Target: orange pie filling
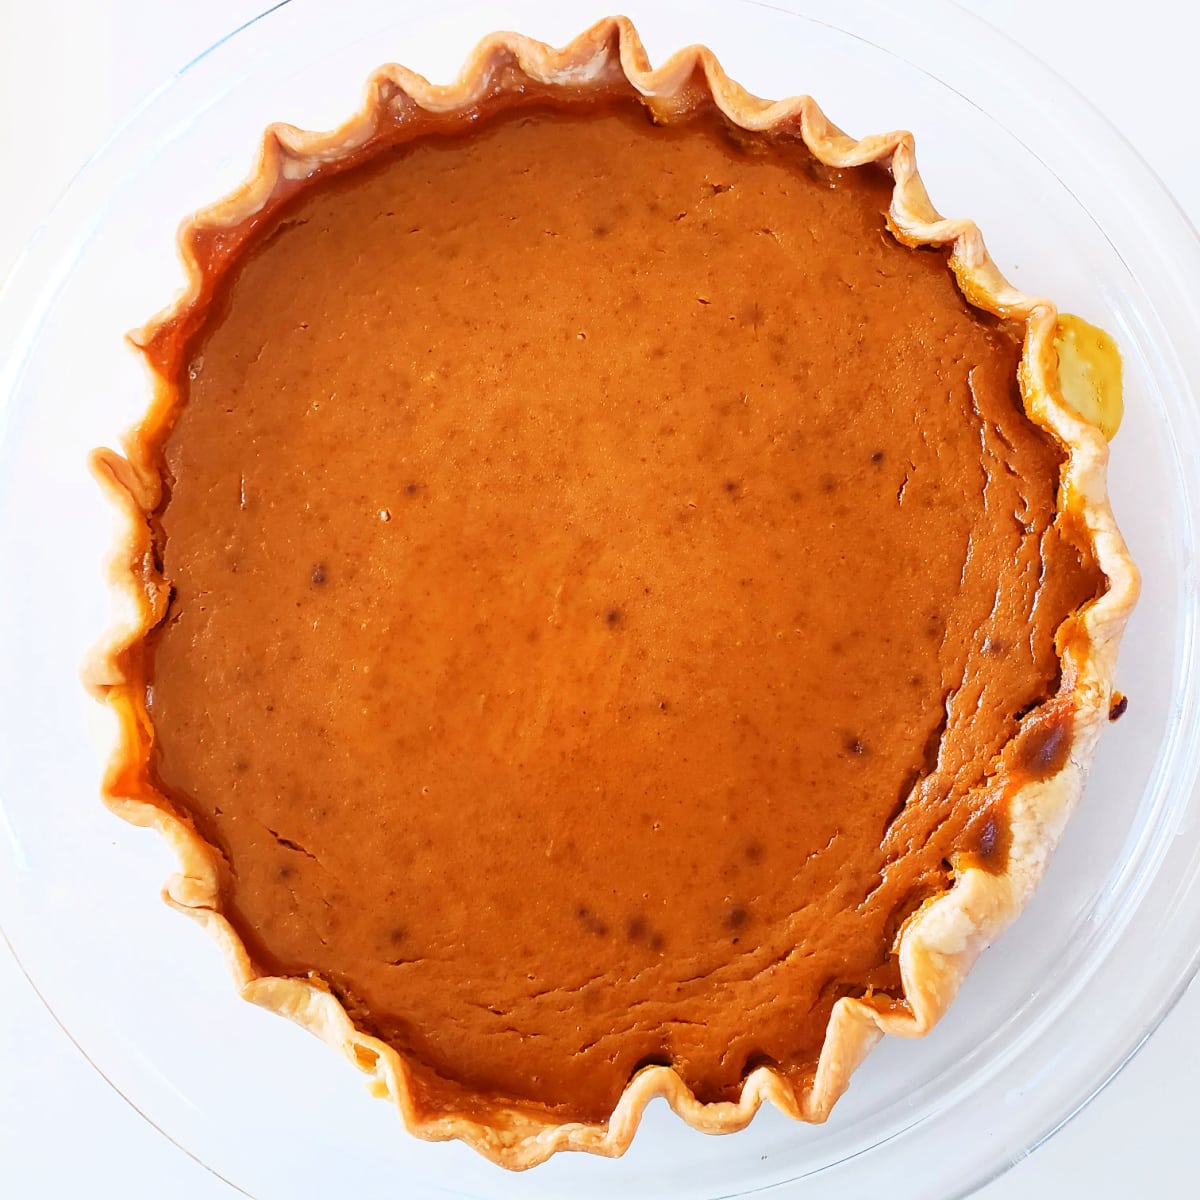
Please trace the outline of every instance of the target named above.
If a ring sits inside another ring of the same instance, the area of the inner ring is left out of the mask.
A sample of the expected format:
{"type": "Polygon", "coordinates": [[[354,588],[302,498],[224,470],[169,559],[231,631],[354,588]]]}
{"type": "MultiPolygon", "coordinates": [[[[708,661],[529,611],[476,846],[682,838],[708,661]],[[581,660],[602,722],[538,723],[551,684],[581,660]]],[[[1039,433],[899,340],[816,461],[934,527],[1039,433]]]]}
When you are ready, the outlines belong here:
{"type": "Polygon", "coordinates": [[[141,439],[165,486],[151,523],[155,561],[171,588],[168,612],[137,650],[152,743],[148,772],[119,786],[159,797],[219,850],[223,909],[260,972],[324,980],[356,1023],[406,1056],[418,1111],[476,1112],[514,1101],[565,1120],[604,1121],[640,1066],[670,1064],[702,1102],[735,1099],[749,1070],[768,1063],[800,1089],[810,1083],[835,1000],[852,995],[887,1008],[905,1004],[895,950],[903,923],[968,864],[1004,869],[1010,787],[1063,766],[1073,719],[1055,645],[1106,581],[1056,505],[1062,448],[1025,415],[1017,379],[1023,331],[968,305],[939,249],[905,249],[886,228],[893,179],[883,167],[825,168],[793,132],[744,133],[709,104],[661,125],[628,87],[583,104],[527,92],[393,146],[380,137],[355,161],[318,173],[233,234],[194,241],[206,274],[203,298],[147,346],[163,388],[141,439]]]}

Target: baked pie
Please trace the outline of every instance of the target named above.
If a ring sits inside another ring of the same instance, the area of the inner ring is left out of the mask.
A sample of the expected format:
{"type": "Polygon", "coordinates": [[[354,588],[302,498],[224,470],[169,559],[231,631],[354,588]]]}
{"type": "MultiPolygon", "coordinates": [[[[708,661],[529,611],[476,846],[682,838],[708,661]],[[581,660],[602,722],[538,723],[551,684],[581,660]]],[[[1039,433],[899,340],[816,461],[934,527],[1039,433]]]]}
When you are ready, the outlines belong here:
{"type": "Polygon", "coordinates": [[[938,216],[918,178],[909,134],[848,138],[807,97],[771,102],[752,97],[695,47],[652,69],[629,22],[606,19],[561,50],[507,33],[483,41],[456,82],[443,88],[395,66],[374,74],[362,112],[330,134],[272,126],[248,182],[183,225],[186,290],[134,338],[156,379],[155,401],[121,454],[97,451],[94,469],[129,518],[114,573],[134,612],[96,655],[90,683],[119,716],[120,738],[103,790],[115,811],[168,837],[182,863],[165,896],[218,938],[244,997],[297,1020],[349,1055],[422,1138],[461,1138],[505,1167],[527,1167],[564,1148],[619,1155],[654,1095],[710,1133],[741,1129],[765,1099],[803,1121],[822,1121],[880,1034],[921,1035],[939,1019],[978,954],[1024,906],[1069,815],[1110,702],[1117,643],[1139,585],[1105,497],[1106,438],[1062,398],[1056,344],[1082,345],[1051,304],[1005,282],[972,223],[938,216]]]}

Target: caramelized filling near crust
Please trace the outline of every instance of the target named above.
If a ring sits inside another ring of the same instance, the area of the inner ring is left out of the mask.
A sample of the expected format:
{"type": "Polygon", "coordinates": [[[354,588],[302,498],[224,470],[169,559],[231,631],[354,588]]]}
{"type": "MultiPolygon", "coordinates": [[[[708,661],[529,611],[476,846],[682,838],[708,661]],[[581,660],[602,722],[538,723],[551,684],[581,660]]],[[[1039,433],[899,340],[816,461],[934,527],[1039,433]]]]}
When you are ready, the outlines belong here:
{"type": "MultiPolygon", "coordinates": [[[[881,168],[825,169],[794,136],[735,132],[712,108],[657,126],[634,97],[580,107],[529,101],[461,130],[440,129],[307,185],[250,229],[188,321],[163,330],[149,355],[168,368],[160,422],[145,435],[169,486],[152,528],[173,600],[144,653],[155,784],[223,854],[223,902],[262,971],[323,978],[361,1026],[411,1056],[420,1106],[483,1112],[500,1100],[541,1105],[565,1118],[603,1120],[640,1064],[671,1063],[702,1100],[733,1099],[748,1069],[769,1062],[800,1083],[811,1077],[834,1000],[846,994],[902,1003],[894,945],[905,918],[948,886],[955,862],[1005,862],[1004,793],[988,781],[1025,715],[1059,693],[1055,630],[1105,585],[1055,515],[1061,449],[1024,416],[1017,380],[1021,333],[968,306],[941,251],[903,249],[885,229],[892,179],[881,168]]],[[[1035,716],[1018,769],[1047,774],[1070,748],[1070,714],[1060,705],[1035,716]]]]}

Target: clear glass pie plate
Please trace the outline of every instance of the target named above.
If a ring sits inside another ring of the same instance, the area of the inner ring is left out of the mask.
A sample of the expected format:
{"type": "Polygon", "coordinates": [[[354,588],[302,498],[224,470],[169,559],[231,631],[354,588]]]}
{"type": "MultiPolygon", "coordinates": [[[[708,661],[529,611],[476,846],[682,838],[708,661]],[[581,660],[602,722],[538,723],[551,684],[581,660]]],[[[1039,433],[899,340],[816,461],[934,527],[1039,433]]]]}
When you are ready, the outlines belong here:
{"type": "Polygon", "coordinates": [[[551,0],[449,1],[410,9],[387,0],[291,0],[225,40],[162,88],[81,174],[0,296],[0,673],[6,683],[0,746],[0,924],[32,981],[85,1055],[146,1118],[215,1172],[259,1200],[301,1195],[527,1197],[861,1196],[884,1183],[895,1200],[962,1196],[1039,1144],[1107,1082],[1155,1027],[1194,973],[1200,948],[1200,711],[1196,516],[1200,511],[1200,352],[1200,242],[1138,155],[1057,77],[989,27],[943,0],[910,5],[812,0],[626,4],[655,59],[696,40],[713,46],[731,74],[763,96],[811,92],[840,126],[859,134],[906,126],[916,132],[921,170],[941,211],[974,217],[1012,280],[1113,331],[1126,355],[1127,415],[1111,459],[1112,503],[1144,576],[1144,596],[1126,634],[1118,685],[1132,697],[1128,715],[1103,738],[1086,795],[1036,899],[1011,932],[983,957],[945,1021],[925,1041],[883,1043],[826,1125],[806,1128],[765,1110],[745,1133],[718,1139],[691,1132],[658,1103],[622,1161],[564,1155],[524,1176],[507,1175],[457,1144],[430,1145],[405,1136],[391,1107],[369,1097],[359,1074],[306,1033],[237,999],[213,944],[156,899],[173,862],[159,839],[112,818],[97,798],[110,727],[78,684],[79,663],[108,620],[102,565],[112,536],[110,515],[84,465],[90,447],[115,441],[146,407],[150,382],[121,336],[164,305],[182,281],[172,237],[182,215],[231,189],[251,167],[259,131],[272,120],[328,128],[356,108],[367,72],[390,59],[447,80],[483,33],[510,27],[560,44],[605,13],[597,7],[551,0]]]}

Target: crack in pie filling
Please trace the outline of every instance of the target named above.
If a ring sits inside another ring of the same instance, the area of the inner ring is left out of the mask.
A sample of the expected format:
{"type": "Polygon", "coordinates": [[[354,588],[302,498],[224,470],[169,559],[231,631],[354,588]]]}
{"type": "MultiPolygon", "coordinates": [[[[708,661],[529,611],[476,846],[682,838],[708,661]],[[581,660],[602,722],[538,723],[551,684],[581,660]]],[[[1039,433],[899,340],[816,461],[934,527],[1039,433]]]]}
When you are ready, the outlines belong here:
{"type": "Polygon", "coordinates": [[[801,1119],[822,1120],[879,1033],[921,1034],[939,1017],[980,949],[1021,909],[1058,837],[1109,706],[1117,640],[1138,584],[1104,497],[1105,438],[1061,399],[1054,344],[1072,332],[1049,305],[1005,284],[969,222],[940,219],[924,196],[905,133],[855,143],[805,99],[767,104],[730,82],[707,50],[684,51],[653,72],[628,21],[612,19],[558,51],[510,34],[483,42],[457,84],[440,89],[397,67],[375,75],[363,113],[331,135],[274,127],[248,185],[184,226],[188,291],[136,339],[157,377],[157,400],[121,455],[98,451],[96,469],[130,518],[117,572],[134,607],[90,673],[122,724],[104,792],[114,808],[167,834],[183,860],[167,896],[218,936],[246,997],[298,1019],[352,1056],[423,1137],[461,1137],[507,1167],[529,1166],[559,1149],[624,1150],[648,1098],[662,1093],[697,1128],[739,1129],[766,1098],[801,1119]]]}

